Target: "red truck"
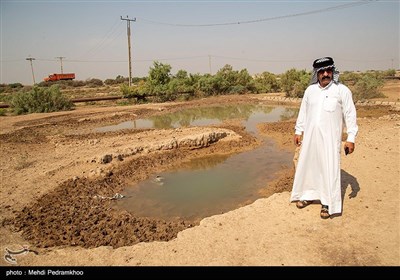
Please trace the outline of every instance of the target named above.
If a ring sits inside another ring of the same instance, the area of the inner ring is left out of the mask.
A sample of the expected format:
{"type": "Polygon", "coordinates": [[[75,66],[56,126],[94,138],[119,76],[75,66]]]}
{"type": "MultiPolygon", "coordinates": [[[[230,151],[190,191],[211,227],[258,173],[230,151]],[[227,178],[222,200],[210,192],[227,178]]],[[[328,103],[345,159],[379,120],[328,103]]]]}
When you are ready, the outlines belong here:
{"type": "Polygon", "coordinates": [[[44,80],[45,82],[50,81],[69,80],[71,80],[75,79],[75,73],[69,73],[59,74],[53,73],[55,74],[50,74],[48,77],[44,78],[44,80]]]}

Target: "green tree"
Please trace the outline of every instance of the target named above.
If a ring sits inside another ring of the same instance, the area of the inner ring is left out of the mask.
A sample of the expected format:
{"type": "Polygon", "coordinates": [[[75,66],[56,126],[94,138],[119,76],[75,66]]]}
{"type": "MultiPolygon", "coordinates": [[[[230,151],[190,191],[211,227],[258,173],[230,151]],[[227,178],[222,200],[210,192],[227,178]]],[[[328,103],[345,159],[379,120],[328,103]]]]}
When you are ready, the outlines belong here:
{"type": "Polygon", "coordinates": [[[311,73],[307,72],[304,70],[300,70],[300,71],[293,68],[284,73],[281,77],[281,81],[280,79],[282,89],[286,94],[287,97],[303,97],[305,89],[306,89],[309,83],[311,77],[311,73]]]}
{"type": "Polygon", "coordinates": [[[155,61],[153,63],[153,67],[150,66],[149,75],[146,81],[147,85],[146,86],[149,91],[149,94],[155,96],[155,101],[159,102],[163,102],[173,100],[175,96],[169,89],[168,85],[171,79],[171,66],[168,64],[163,64],[159,62],[155,61]]]}
{"type": "Polygon", "coordinates": [[[207,96],[216,95],[221,92],[221,88],[220,87],[222,78],[215,75],[215,76],[209,75],[211,74],[207,74],[202,76],[198,79],[198,80],[195,87],[197,91],[197,93],[201,96],[207,96]]]}
{"type": "Polygon", "coordinates": [[[168,85],[168,88],[169,92],[178,94],[185,93],[190,95],[191,97],[194,93],[194,85],[193,80],[189,77],[187,72],[184,70],[179,70],[175,76],[171,79],[168,85]]]}
{"type": "Polygon", "coordinates": [[[265,71],[265,72],[256,75],[254,79],[255,85],[257,92],[264,92],[266,93],[277,92],[281,89],[278,82],[277,77],[275,74],[265,71]]]}
{"type": "Polygon", "coordinates": [[[246,69],[242,69],[240,72],[233,70],[232,66],[227,64],[216,73],[213,80],[216,84],[213,85],[213,90],[220,94],[233,93],[244,93],[250,91],[255,91],[255,85],[253,80],[246,69]]]}
{"type": "Polygon", "coordinates": [[[163,64],[159,62],[155,61],[153,64],[153,67],[150,67],[148,80],[151,85],[156,86],[167,85],[169,82],[171,78],[171,73],[170,75],[171,70],[171,66],[168,64],[163,64]]]}
{"type": "Polygon", "coordinates": [[[188,78],[188,74],[187,71],[183,70],[179,70],[175,76],[175,78],[183,80],[188,78]]]}

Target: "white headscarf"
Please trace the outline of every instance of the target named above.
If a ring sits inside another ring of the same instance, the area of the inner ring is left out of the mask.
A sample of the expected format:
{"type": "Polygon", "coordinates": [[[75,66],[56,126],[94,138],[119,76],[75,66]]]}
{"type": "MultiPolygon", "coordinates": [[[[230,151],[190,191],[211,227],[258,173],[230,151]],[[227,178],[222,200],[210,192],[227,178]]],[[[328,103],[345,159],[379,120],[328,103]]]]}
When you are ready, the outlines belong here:
{"type": "Polygon", "coordinates": [[[315,60],[313,64],[313,72],[310,84],[314,84],[318,82],[318,73],[320,70],[331,69],[332,69],[333,73],[333,81],[336,83],[340,82],[339,81],[339,72],[337,68],[335,67],[333,59],[330,57],[326,57],[315,60]]]}

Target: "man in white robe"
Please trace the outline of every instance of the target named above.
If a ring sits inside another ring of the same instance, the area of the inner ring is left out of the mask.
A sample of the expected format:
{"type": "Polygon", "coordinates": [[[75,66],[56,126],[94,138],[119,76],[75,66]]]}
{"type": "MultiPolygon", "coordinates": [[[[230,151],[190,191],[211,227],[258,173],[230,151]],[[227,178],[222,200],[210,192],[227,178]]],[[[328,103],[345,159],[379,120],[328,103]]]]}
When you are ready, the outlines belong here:
{"type": "Polygon", "coordinates": [[[333,214],[342,213],[342,207],[340,165],[342,126],[344,120],[347,131],[347,139],[344,145],[344,150],[347,150],[346,154],[351,154],[355,148],[355,140],[358,130],[356,119],[356,111],[350,89],[338,81],[339,75],[332,58],[326,57],[314,61],[313,65],[314,69],[311,83],[305,91],[296,123],[294,141],[297,146],[302,145],[296,169],[290,201],[296,201],[297,208],[302,208],[318,200],[322,203],[321,218],[327,219],[333,214]]]}

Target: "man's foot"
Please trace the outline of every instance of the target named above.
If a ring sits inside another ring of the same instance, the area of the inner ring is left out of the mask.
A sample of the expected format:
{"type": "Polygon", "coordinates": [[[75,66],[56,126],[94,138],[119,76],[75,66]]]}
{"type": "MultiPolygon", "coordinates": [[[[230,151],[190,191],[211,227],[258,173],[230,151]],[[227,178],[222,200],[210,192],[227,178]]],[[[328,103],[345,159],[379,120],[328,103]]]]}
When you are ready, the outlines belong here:
{"type": "Polygon", "coordinates": [[[301,200],[299,202],[298,200],[296,204],[297,208],[301,209],[313,203],[313,201],[301,200]]]}
{"type": "Polygon", "coordinates": [[[330,216],[328,209],[328,206],[326,205],[322,205],[321,211],[320,213],[320,217],[323,219],[328,219],[330,216]]]}

